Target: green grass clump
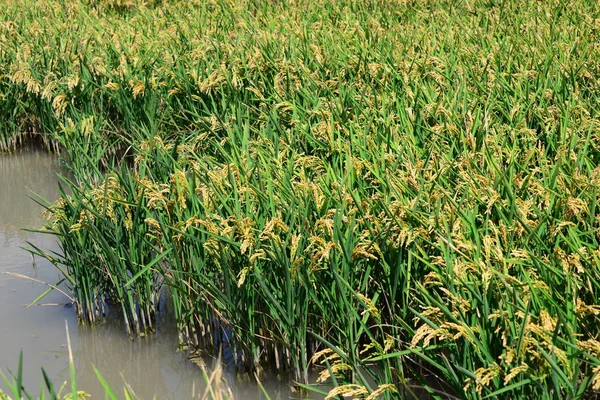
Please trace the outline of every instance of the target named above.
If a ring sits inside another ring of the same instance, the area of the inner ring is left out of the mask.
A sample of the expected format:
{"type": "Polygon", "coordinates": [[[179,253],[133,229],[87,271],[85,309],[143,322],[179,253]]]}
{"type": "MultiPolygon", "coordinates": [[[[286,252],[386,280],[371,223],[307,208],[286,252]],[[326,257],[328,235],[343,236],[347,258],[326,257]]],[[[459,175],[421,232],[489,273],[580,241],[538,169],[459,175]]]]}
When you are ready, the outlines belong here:
{"type": "Polygon", "coordinates": [[[597,210],[600,179],[600,140],[598,112],[599,4],[585,0],[536,2],[498,1],[220,1],[136,3],[10,0],[0,15],[0,111],[9,122],[0,135],[7,150],[27,132],[39,132],[67,154],[74,177],[69,194],[50,207],[51,227],[62,243],[64,256],[48,256],[62,269],[76,297],[80,318],[89,323],[101,320],[107,300],[121,308],[132,335],[150,332],[163,287],[170,288],[182,343],[217,350],[224,344],[236,367],[258,371],[264,368],[293,371],[295,380],[306,385],[310,368],[322,365],[320,380],[336,384],[329,394],[361,397],[454,396],[458,398],[583,398],[600,388],[599,300],[600,226],[597,210]]]}

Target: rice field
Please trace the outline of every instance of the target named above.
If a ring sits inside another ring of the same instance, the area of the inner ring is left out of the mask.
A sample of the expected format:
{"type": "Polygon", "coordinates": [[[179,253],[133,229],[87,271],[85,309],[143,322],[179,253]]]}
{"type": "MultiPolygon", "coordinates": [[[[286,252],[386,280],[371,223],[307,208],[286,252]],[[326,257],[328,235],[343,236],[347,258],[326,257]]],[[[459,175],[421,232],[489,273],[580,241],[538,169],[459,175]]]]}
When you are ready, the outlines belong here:
{"type": "Polygon", "coordinates": [[[161,296],[172,295],[182,348],[225,354],[234,368],[260,376],[264,372],[287,374],[301,387],[333,398],[415,398],[426,392],[434,398],[480,399],[485,398],[594,398],[600,389],[600,219],[597,209],[600,198],[600,5],[595,1],[437,0],[208,0],[204,1],[134,0],[3,0],[0,9],[0,114],[7,123],[0,127],[0,147],[6,152],[35,137],[63,156],[72,173],[58,202],[47,205],[48,230],[60,239],[63,255],[32,249],[55,263],[70,286],[81,323],[100,324],[109,308],[123,313],[131,337],[152,333],[161,296]],[[308,378],[312,370],[321,371],[316,383],[308,378]],[[333,384],[333,390],[320,389],[319,383],[333,384]]]}

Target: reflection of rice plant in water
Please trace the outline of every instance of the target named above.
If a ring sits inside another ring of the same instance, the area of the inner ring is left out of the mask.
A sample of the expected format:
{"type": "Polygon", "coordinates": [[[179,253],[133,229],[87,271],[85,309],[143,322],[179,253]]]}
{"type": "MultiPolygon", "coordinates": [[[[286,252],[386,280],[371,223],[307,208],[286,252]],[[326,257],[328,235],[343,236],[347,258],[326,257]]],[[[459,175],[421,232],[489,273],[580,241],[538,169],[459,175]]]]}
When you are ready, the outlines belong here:
{"type": "Polygon", "coordinates": [[[152,331],[161,289],[169,287],[183,345],[216,351],[224,344],[236,365],[259,373],[264,368],[293,372],[296,382],[307,383],[311,367],[322,366],[320,381],[335,383],[329,396],[402,398],[424,392],[461,398],[578,398],[600,388],[600,344],[598,340],[599,238],[598,199],[600,144],[596,106],[598,99],[598,3],[585,1],[516,2],[378,1],[259,2],[250,0],[139,4],[135,2],[59,3],[12,0],[0,13],[0,111],[10,122],[0,133],[2,146],[9,149],[22,132],[37,131],[67,155],[75,180],[67,184],[73,192],[49,207],[50,226],[62,243],[64,257],[52,258],[70,283],[82,322],[97,323],[108,300],[122,310],[132,336],[152,331]]]}
{"type": "MultiPolygon", "coordinates": [[[[24,399],[31,400],[35,399],[42,400],[46,399],[53,400],[84,400],[92,396],[79,388],[78,388],[74,361],[67,328],[67,344],[69,355],[69,361],[70,383],[65,381],[59,388],[54,383],[42,368],[44,381],[40,384],[39,395],[36,397],[24,387],[23,364],[23,354],[21,353],[16,373],[11,372],[7,375],[0,371],[0,377],[6,385],[8,393],[0,389],[0,400],[24,399]]],[[[223,370],[219,361],[210,374],[209,374],[204,366],[201,366],[204,385],[200,393],[190,393],[190,398],[206,400],[217,400],[234,399],[233,394],[223,377],[223,370]]],[[[93,367],[97,378],[104,390],[106,399],[115,400],[122,398],[129,400],[139,399],[127,382],[123,382],[123,398],[115,393],[119,393],[115,388],[110,386],[99,371],[93,367]]],[[[259,383],[266,399],[270,398],[259,383]]]]}

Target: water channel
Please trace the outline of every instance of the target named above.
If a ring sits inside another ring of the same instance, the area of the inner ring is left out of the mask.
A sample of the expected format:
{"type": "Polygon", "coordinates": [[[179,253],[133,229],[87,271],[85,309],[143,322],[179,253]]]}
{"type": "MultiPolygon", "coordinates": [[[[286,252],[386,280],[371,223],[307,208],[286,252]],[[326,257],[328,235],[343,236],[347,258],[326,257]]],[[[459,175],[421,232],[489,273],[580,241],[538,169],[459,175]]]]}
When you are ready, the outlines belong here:
{"type": "MultiPolygon", "coordinates": [[[[140,399],[190,399],[193,393],[202,393],[204,389],[201,371],[184,353],[177,351],[177,335],[168,314],[161,315],[156,334],[132,341],[127,336],[119,319],[112,316],[104,325],[93,327],[78,326],[73,309],[68,306],[69,299],[55,290],[40,301],[43,305],[26,306],[48,288],[42,284],[14,276],[20,274],[45,282],[56,283],[60,278],[58,271],[48,262],[38,257],[34,258],[22,247],[29,247],[28,242],[50,251],[59,251],[58,243],[52,235],[28,232],[23,228],[38,229],[45,223],[42,214],[43,208],[30,198],[38,196],[48,200],[57,199],[59,163],[56,157],[42,150],[23,149],[15,154],[0,154],[0,369],[5,373],[10,369],[16,372],[20,352],[23,351],[23,367],[25,388],[35,393],[42,381],[41,366],[59,387],[69,377],[68,354],[66,343],[65,320],[69,328],[78,379],[78,387],[85,390],[95,398],[104,398],[104,392],[93,371],[95,365],[117,394],[122,393],[124,378],[140,399]]],[[[224,375],[236,399],[262,399],[261,391],[254,382],[242,383],[231,374],[224,375]]],[[[273,380],[262,383],[273,399],[285,399],[297,397],[290,390],[289,383],[273,380]]],[[[5,389],[4,383],[0,382],[0,389],[5,389]]]]}

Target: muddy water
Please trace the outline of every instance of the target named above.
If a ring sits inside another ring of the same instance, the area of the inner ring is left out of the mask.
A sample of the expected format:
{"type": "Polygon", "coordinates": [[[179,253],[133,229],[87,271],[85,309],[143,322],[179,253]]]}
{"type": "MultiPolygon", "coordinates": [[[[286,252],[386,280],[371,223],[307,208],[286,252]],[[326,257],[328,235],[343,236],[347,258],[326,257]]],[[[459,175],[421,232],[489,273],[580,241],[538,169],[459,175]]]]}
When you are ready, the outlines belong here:
{"type": "MultiPolygon", "coordinates": [[[[200,369],[177,350],[177,335],[169,315],[161,315],[157,334],[133,341],[128,338],[118,317],[112,316],[101,327],[78,327],[73,309],[64,305],[70,300],[58,292],[52,292],[39,302],[43,304],[24,308],[46,289],[43,284],[9,275],[3,272],[22,274],[44,282],[56,283],[60,278],[55,268],[44,260],[33,257],[21,247],[29,247],[28,242],[51,251],[60,251],[55,238],[51,235],[27,232],[23,228],[37,229],[43,225],[42,207],[29,198],[34,193],[50,201],[57,198],[57,172],[61,171],[56,158],[45,152],[28,149],[12,155],[0,155],[0,369],[6,373],[8,368],[16,371],[20,352],[23,350],[25,386],[35,393],[42,379],[41,366],[58,385],[68,379],[68,354],[66,345],[65,320],[68,324],[78,377],[78,386],[92,394],[92,398],[104,398],[104,393],[93,372],[95,365],[117,393],[122,393],[123,377],[141,399],[190,399],[193,393],[203,393],[204,387],[200,369]]],[[[252,383],[242,383],[226,373],[226,378],[236,399],[261,399],[260,390],[252,383]]],[[[273,398],[285,399],[294,397],[287,382],[270,381],[263,384],[273,398]]],[[[0,381],[0,389],[5,387],[0,381]]]]}

